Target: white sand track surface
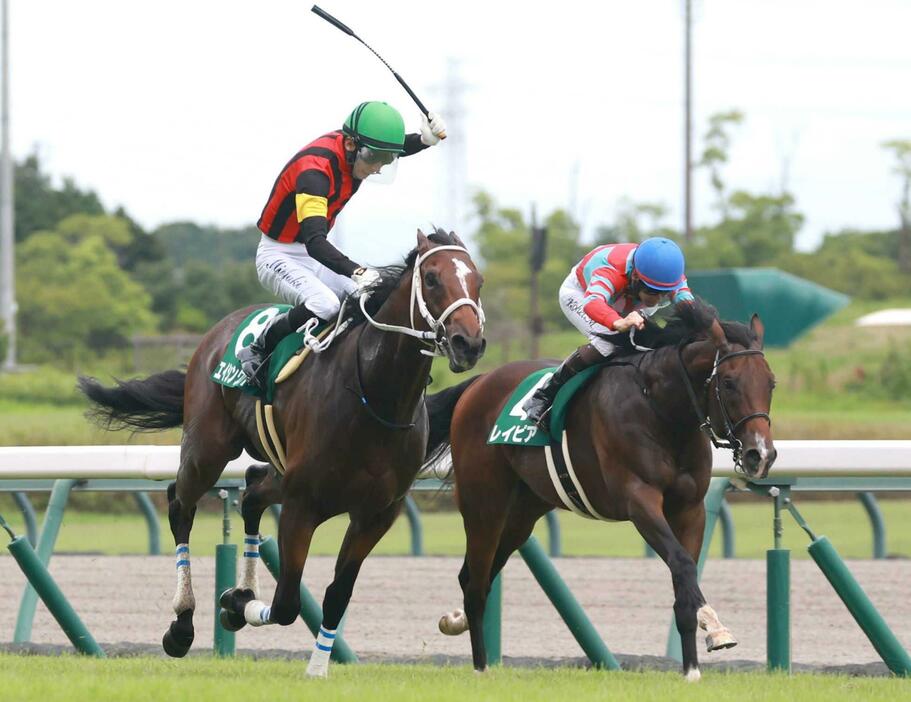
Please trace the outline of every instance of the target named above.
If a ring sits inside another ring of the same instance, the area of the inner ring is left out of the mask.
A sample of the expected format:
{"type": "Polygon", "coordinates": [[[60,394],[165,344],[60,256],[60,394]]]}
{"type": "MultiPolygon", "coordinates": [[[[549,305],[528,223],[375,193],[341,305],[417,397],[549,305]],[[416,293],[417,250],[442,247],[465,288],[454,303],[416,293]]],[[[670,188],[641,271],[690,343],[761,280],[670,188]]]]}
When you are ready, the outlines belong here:
{"type": "MultiPolygon", "coordinates": [[[[462,560],[449,557],[375,557],[364,562],[344,626],[344,636],[361,658],[377,660],[453,658],[464,661],[470,654],[469,637],[446,637],[436,630],[441,614],[462,605],[456,577],[462,560]]],[[[175,582],[173,557],[54,555],[50,571],[101,646],[120,642],[157,647],[173,615],[171,604],[175,582]]],[[[672,593],[669,572],[658,559],[555,558],[555,565],[615,655],[663,656],[671,617],[672,593]]],[[[819,666],[862,664],[879,661],[879,656],[812,561],[792,559],[792,653],[794,662],[819,666]]],[[[763,662],[766,654],[765,562],[752,560],[713,560],[707,564],[702,583],[705,595],[740,643],[733,649],[707,654],[700,638],[700,658],[705,664],[747,660],[763,662]]],[[[583,653],[520,558],[514,555],[504,573],[503,655],[548,661],[579,658],[583,653]]],[[[911,561],[848,561],[849,567],[905,648],[911,647],[911,561]]],[[[301,620],[289,627],[246,628],[237,633],[237,649],[279,649],[306,658],[314,640],[301,620]]],[[[193,556],[192,566],[197,605],[195,650],[211,649],[214,611],[214,557],[193,556]]],[[[9,556],[0,556],[0,645],[11,642],[25,578],[9,556]]],[[[307,563],[305,582],[319,602],[330,579],[335,559],[313,556],[307,563]]],[[[40,601],[31,640],[38,644],[68,644],[68,640],[40,601]]],[[[261,564],[260,577],[265,601],[271,601],[275,581],[261,564]]]]}

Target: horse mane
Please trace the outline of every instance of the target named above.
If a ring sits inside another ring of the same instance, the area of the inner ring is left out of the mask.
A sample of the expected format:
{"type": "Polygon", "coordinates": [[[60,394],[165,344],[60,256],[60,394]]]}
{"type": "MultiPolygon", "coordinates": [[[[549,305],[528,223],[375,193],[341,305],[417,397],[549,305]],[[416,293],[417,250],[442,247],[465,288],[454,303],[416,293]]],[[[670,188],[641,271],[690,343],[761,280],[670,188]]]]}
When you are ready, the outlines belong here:
{"type": "MultiPolygon", "coordinates": [[[[717,310],[710,304],[698,297],[692,302],[684,302],[676,304],[671,315],[667,317],[664,326],[648,318],[644,329],[635,333],[635,341],[637,345],[653,349],[677,345],[701,339],[707,338],[713,321],[718,318],[717,310]]],[[[748,326],[740,322],[719,320],[728,341],[748,347],[756,340],[756,336],[748,326]]],[[[616,344],[622,349],[621,353],[632,353],[636,351],[632,346],[628,334],[608,337],[610,341],[616,344]]]]}
{"type": "MultiPolygon", "coordinates": [[[[404,276],[412,270],[418,255],[418,248],[414,247],[405,257],[402,264],[393,264],[376,268],[382,279],[371,290],[371,294],[365,305],[368,313],[372,316],[376,315],[393,291],[398,287],[404,276]]],[[[355,327],[367,321],[355,296],[349,296],[348,300],[350,307],[347,316],[350,321],[349,329],[355,327]]],[[[439,245],[459,245],[452,234],[435,226],[427,238],[432,242],[439,245]]]]}

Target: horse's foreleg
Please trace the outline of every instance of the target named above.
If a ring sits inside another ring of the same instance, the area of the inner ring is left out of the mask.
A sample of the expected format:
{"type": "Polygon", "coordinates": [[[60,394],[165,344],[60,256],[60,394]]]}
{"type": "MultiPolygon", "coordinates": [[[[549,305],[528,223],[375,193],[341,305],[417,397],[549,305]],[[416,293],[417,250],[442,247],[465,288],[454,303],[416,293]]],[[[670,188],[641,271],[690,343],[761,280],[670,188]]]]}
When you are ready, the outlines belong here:
{"type": "MultiPolygon", "coordinates": [[[[704,503],[700,502],[687,509],[668,512],[667,516],[669,524],[677,539],[697,563],[704,539],[705,511],[704,503]]],[[[721,623],[714,609],[707,603],[697,610],[697,623],[699,628],[706,632],[706,647],[709,652],[736,646],[738,642],[728,628],[721,623]]]]}
{"type": "Polygon", "coordinates": [[[647,542],[664,561],[671,572],[675,596],[674,611],[677,628],[681,638],[683,663],[683,670],[687,680],[694,682],[700,679],[696,641],[697,613],[706,603],[698,585],[696,561],[688,550],[683,547],[676,537],[663,513],[663,495],[653,488],[642,486],[630,495],[630,519],[647,542]]]}
{"type": "Polygon", "coordinates": [[[386,534],[400,512],[403,501],[398,500],[381,512],[366,521],[356,518],[352,519],[342,544],[336,564],[334,580],[326,589],[323,605],[323,620],[308,664],[307,675],[313,677],[327,677],[330,657],[338,627],[350,601],[355,583],[362,563],[382,537],[386,534]]]}

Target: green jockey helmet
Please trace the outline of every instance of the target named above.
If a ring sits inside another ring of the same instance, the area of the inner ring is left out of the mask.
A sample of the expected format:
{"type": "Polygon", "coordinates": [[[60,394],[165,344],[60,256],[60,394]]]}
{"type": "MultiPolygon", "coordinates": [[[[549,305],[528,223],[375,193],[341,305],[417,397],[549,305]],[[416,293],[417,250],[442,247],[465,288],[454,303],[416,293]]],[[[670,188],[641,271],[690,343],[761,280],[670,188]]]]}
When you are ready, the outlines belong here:
{"type": "Polygon", "coordinates": [[[359,147],[367,147],[374,151],[388,152],[397,155],[403,152],[405,136],[404,120],[398,111],[387,103],[378,101],[362,102],[353,110],[344,123],[343,132],[347,135],[355,139],[359,147]]]}

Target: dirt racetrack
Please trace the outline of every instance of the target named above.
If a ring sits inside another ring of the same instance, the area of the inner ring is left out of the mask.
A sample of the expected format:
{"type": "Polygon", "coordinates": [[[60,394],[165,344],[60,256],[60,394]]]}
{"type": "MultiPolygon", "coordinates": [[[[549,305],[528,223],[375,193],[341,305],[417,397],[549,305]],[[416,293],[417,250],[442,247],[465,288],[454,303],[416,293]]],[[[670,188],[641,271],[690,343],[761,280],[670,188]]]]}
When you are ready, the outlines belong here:
{"type": "MultiPolygon", "coordinates": [[[[456,577],[461,560],[449,557],[374,557],[365,561],[349,610],[343,634],[358,655],[367,660],[466,660],[470,653],[468,636],[445,637],[436,630],[439,615],[462,604],[456,577]]],[[[129,641],[138,650],[160,650],[161,637],[172,618],[171,600],[175,582],[173,557],[57,555],[52,558],[51,572],[101,646],[129,641]]],[[[658,559],[561,558],[554,563],[615,655],[663,657],[671,615],[672,596],[669,572],[658,559]]],[[[816,666],[867,664],[880,658],[812,561],[792,561],[792,653],[794,662],[816,666]]],[[[741,643],[732,649],[707,655],[700,639],[702,662],[765,661],[765,562],[745,560],[716,560],[708,562],[703,578],[703,593],[741,643]]],[[[559,659],[579,659],[581,650],[518,555],[506,567],[504,585],[503,655],[547,663],[559,659]]],[[[851,561],[848,566],[905,647],[911,647],[911,561],[851,561]]],[[[313,639],[300,619],[291,627],[246,628],[237,634],[237,649],[279,649],[305,658],[313,639]]],[[[213,628],[214,558],[194,556],[192,563],[197,606],[195,650],[211,649],[213,628]]],[[[11,642],[25,579],[10,557],[2,556],[0,568],[0,646],[11,642]]],[[[31,640],[37,644],[68,644],[68,640],[40,602],[31,640]]],[[[304,581],[319,601],[329,580],[334,560],[316,556],[308,561],[304,581]]],[[[274,581],[261,565],[262,597],[270,602],[274,581]]],[[[885,670],[881,664],[866,668],[871,672],[885,670]]]]}

